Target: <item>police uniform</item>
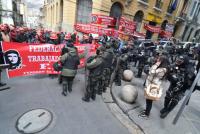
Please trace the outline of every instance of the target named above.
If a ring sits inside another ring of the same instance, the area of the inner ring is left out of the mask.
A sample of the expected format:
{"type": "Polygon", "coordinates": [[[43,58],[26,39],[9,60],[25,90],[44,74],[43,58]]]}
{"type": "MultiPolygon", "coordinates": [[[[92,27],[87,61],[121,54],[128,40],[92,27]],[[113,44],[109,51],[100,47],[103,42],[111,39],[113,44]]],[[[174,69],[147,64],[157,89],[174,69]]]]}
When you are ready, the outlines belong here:
{"type": "Polygon", "coordinates": [[[99,92],[97,93],[101,94],[103,90],[104,93],[106,91],[106,87],[109,87],[110,80],[113,68],[112,70],[113,63],[114,55],[113,49],[112,49],[110,44],[108,43],[107,42],[105,50],[102,55],[103,59],[104,57],[105,62],[103,71],[102,84],[102,88],[99,88],[99,92]]]}
{"type": "Polygon", "coordinates": [[[189,64],[189,62],[188,57],[184,55],[185,56],[179,56],[178,61],[177,59],[176,64],[172,69],[171,68],[172,72],[171,71],[168,77],[169,82],[170,80],[170,86],[168,90],[167,89],[166,94],[164,102],[164,108],[160,111],[161,115],[161,116],[159,117],[164,118],[168,115],[168,113],[172,111],[178,103],[184,96],[186,90],[190,88],[195,77],[194,71],[194,67],[189,64]],[[183,62],[180,64],[178,64],[179,61],[183,62]]]}
{"type": "Polygon", "coordinates": [[[81,99],[84,101],[89,102],[90,100],[90,98],[94,100],[96,99],[96,92],[98,91],[99,85],[99,81],[101,80],[104,64],[104,60],[103,58],[100,54],[94,57],[95,56],[93,56],[89,58],[88,59],[86,66],[86,67],[89,71],[88,82],[86,89],[86,92],[83,98],[81,99]]]}

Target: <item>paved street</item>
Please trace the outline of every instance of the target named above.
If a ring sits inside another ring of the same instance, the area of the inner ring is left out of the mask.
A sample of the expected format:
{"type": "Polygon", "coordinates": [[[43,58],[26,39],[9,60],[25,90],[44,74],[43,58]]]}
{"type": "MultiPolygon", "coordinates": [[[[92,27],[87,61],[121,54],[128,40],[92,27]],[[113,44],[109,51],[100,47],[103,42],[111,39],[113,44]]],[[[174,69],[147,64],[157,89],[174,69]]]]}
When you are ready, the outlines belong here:
{"type": "MultiPolygon", "coordinates": [[[[128,130],[113,116],[106,105],[102,100],[102,99],[99,95],[96,101],[89,103],[82,102],[81,98],[83,94],[84,86],[84,79],[83,74],[79,73],[74,81],[73,92],[66,97],[61,96],[61,86],[57,84],[57,79],[52,79],[45,75],[38,75],[34,76],[17,78],[6,80],[8,84],[12,87],[10,90],[0,91],[0,134],[16,134],[18,133],[15,127],[16,121],[23,113],[28,111],[32,109],[41,108],[47,109],[53,113],[53,121],[49,127],[45,130],[39,134],[128,134],[128,130]]],[[[5,78],[5,71],[4,76],[5,78]]]]}
{"type": "Polygon", "coordinates": [[[143,84],[145,76],[144,74],[142,78],[134,78],[131,83],[125,82],[123,82],[123,85],[131,84],[131,85],[135,86],[138,91],[138,97],[136,103],[135,103],[131,105],[124,102],[120,99],[120,95],[121,87],[117,86],[114,85],[112,91],[114,97],[117,103],[126,115],[135,123],[140,126],[144,133],[149,134],[199,134],[200,132],[200,120],[199,122],[200,116],[200,105],[199,107],[200,101],[199,99],[200,95],[200,91],[196,91],[192,96],[189,105],[185,108],[183,113],[178,122],[176,125],[173,125],[172,122],[183,101],[183,99],[176,108],[164,119],[160,119],[160,115],[159,111],[163,108],[164,98],[166,89],[168,89],[169,84],[166,80],[163,84],[164,88],[163,95],[161,99],[161,100],[154,102],[153,105],[150,116],[151,117],[147,120],[139,118],[138,115],[145,107],[146,103],[145,104],[144,89],[143,84]]]}

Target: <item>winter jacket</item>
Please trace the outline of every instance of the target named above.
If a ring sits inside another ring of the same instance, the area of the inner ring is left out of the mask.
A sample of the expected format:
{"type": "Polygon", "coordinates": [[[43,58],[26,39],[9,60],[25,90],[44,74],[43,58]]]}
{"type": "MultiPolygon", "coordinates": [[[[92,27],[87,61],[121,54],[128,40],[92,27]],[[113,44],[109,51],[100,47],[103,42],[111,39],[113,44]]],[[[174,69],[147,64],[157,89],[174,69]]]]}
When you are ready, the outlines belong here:
{"type": "Polygon", "coordinates": [[[75,77],[75,76],[77,72],[78,66],[80,64],[79,55],[78,57],[77,53],[75,49],[72,49],[72,50],[67,53],[66,53],[62,56],[61,57],[61,62],[63,66],[63,68],[61,74],[62,76],[75,77]]]}
{"type": "Polygon", "coordinates": [[[150,68],[148,78],[147,76],[146,85],[144,86],[148,87],[150,84],[154,84],[159,86],[160,88],[161,91],[163,89],[162,84],[163,80],[162,80],[165,75],[167,71],[167,69],[165,68],[158,68],[158,66],[159,65],[155,64],[150,68]]]}

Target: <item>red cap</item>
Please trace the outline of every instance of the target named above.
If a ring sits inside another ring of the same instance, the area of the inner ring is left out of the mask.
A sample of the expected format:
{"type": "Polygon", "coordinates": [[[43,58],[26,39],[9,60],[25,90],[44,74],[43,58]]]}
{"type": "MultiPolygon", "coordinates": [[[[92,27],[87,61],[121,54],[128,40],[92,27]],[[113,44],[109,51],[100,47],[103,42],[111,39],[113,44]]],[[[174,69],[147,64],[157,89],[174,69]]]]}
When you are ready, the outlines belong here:
{"type": "Polygon", "coordinates": [[[57,33],[51,33],[50,38],[51,39],[58,39],[57,33]]]}
{"type": "Polygon", "coordinates": [[[71,39],[71,35],[72,34],[68,33],[66,34],[64,39],[67,40],[71,39]]]}

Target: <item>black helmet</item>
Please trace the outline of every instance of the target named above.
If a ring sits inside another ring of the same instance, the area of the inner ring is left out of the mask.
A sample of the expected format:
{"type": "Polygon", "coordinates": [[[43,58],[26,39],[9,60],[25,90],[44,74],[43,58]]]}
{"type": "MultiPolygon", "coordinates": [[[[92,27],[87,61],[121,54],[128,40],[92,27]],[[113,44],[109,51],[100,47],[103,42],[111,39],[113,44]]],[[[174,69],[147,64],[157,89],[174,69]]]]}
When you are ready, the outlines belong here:
{"type": "Polygon", "coordinates": [[[178,57],[175,63],[175,64],[180,67],[183,67],[189,63],[189,60],[187,56],[185,55],[182,55],[178,56],[178,57]]]}
{"type": "Polygon", "coordinates": [[[107,42],[105,46],[107,50],[108,49],[111,48],[111,43],[107,42]]]}
{"type": "Polygon", "coordinates": [[[122,54],[123,53],[127,53],[128,51],[128,50],[127,46],[123,46],[121,49],[122,54]]]}

